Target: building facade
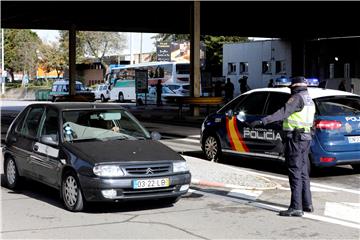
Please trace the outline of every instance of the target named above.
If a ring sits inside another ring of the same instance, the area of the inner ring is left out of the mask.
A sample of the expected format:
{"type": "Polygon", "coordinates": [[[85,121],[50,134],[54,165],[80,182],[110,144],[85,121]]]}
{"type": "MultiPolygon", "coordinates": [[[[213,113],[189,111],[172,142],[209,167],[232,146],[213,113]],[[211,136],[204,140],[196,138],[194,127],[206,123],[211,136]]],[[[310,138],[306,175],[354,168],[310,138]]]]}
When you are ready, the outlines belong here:
{"type": "Polygon", "coordinates": [[[271,79],[275,79],[282,76],[290,77],[292,71],[291,64],[292,64],[291,55],[291,45],[288,41],[274,40],[268,40],[264,41],[256,41],[241,43],[224,44],[223,49],[223,76],[228,79],[229,77],[235,88],[235,95],[240,93],[239,79],[244,76],[248,77],[247,83],[251,89],[257,88],[266,87],[271,79]]]}

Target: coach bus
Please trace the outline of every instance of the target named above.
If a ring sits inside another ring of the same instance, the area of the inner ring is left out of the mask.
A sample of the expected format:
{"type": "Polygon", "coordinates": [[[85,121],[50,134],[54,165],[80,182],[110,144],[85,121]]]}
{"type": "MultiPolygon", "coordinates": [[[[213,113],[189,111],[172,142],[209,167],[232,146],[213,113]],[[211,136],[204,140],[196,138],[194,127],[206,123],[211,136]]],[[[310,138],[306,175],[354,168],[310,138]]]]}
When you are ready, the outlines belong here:
{"type": "Polygon", "coordinates": [[[148,63],[133,64],[120,67],[113,68],[106,76],[106,81],[109,85],[110,91],[110,100],[122,102],[126,100],[130,100],[132,101],[136,100],[135,83],[135,71],[136,69],[148,71],[148,86],[156,85],[159,79],[163,84],[178,83],[189,83],[190,75],[190,63],[162,62],[146,62],[148,63]]]}

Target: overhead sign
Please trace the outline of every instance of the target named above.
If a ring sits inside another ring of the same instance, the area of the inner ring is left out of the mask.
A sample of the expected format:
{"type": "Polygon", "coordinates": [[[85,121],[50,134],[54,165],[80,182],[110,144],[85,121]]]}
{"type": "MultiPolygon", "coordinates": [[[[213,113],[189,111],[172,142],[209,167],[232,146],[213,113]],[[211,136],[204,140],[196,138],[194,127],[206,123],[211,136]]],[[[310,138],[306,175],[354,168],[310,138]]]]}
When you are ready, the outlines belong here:
{"type": "Polygon", "coordinates": [[[148,93],[148,71],[146,70],[142,70],[136,69],[135,72],[136,91],[136,93],[148,93]]]}

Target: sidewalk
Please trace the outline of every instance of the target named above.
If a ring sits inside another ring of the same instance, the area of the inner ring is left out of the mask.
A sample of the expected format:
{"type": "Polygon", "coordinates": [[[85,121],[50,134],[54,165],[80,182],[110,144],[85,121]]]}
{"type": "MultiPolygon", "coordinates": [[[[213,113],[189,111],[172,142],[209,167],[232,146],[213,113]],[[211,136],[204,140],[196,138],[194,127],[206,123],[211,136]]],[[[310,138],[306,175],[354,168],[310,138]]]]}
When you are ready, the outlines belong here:
{"type": "Polygon", "coordinates": [[[237,168],[222,164],[201,159],[187,156],[183,156],[186,160],[189,166],[192,175],[192,179],[191,184],[206,187],[216,187],[228,189],[260,190],[267,190],[276,189],[281,187],[281,185],[273,181],[260,176],[254,174],[250,174],[248,171],[244,171],[239,168],[237,168]]]}

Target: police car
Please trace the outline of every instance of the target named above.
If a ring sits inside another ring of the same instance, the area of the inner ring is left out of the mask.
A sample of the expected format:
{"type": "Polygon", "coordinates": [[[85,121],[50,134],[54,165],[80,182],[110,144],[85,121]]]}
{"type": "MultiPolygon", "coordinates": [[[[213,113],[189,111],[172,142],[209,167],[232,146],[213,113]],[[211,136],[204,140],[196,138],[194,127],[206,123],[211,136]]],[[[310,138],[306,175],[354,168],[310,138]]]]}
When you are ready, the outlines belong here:
{"type": "MultiPolygon", "coordinates": [[[[282,122],[275,122],[262,127],[251,128],[248,123],[262,118],[273,113],[283,106],[290,97],[289,80],[284,77],[276,80],[277,87],[271,88],[254,89],[243,94],[234,99],[215,113],[207,116],[202,125],[200,142],[204,153],[209,160],[215,160],[220,159],[223,153],[227,153],[284,160],[284,148],[282,141],[285,135],[282,129],[282,122]]],[[[357,172],[360,168],[360,96],[348,92],[318,88],[319,81],[315,79],[308,79],[308,91],[316,106],[316,114],[313,128],[315,133],[311,146],[310,156],[311,166],[322,167],[351,164],[357,172]]]]}

